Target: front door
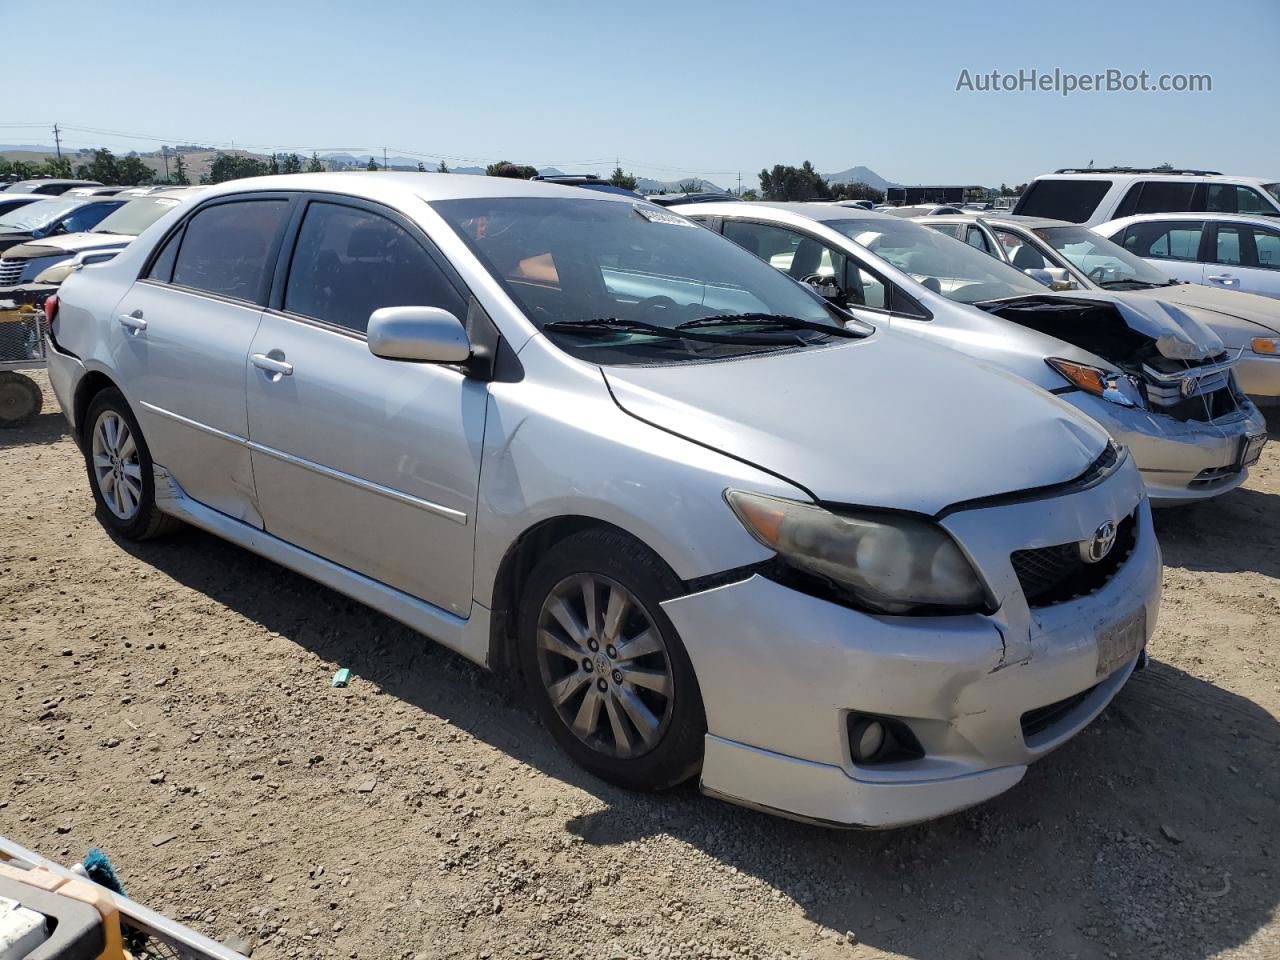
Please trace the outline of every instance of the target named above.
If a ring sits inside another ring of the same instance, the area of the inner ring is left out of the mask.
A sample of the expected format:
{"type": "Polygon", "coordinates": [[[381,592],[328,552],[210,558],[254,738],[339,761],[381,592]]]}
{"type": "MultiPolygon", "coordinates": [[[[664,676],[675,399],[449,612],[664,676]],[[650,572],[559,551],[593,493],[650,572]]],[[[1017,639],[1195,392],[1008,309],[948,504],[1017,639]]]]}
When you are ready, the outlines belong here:
{"type": "Polygon", "coordinates": [[[248,351],[248,416],[253,470],[260,507],[268,533],[463,617],[470,612],[475,516],[487,394],[485,385],[452,367],[382,359],[369,352],[364,333],[371,313],[382,306],[435,306],[465,317],[467,300],[442,259],[417,229],[390,211],[357,201],[311,199],[303,216],[278,310],[267,311],[248,351]]]}
{"type": "Polygon", "coordinates": [[[278,195],[214,203],[197,210],[158,250],[147,269],[115,309],[110,334],[112,359],[155,461],[170,472],[189,497],[239,520],[262,526],[255,502],[249,451],[245,394],[245,359],[258,326],[290,203],[278,195]]]}

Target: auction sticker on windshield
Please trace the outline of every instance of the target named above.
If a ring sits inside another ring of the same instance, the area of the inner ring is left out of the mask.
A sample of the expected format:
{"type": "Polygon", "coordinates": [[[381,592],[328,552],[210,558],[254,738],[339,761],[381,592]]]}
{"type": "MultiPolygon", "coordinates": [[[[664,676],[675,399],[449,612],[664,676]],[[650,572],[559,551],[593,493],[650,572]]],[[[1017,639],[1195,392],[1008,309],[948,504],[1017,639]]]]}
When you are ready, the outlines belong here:
{"type": "Polygon", "coordinates": [[[632,209],[651,222],[698,228],[698,224],[679,215],[671,213],[655,206],[643,206],[636,204],[632,209]]]}

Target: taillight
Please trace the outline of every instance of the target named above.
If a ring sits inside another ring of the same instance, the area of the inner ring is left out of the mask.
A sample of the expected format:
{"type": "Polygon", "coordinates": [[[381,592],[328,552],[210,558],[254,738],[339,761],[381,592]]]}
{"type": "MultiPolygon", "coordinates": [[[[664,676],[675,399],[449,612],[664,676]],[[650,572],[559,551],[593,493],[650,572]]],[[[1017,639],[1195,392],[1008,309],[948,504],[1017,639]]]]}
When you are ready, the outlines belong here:
{"type": "Polygon", "coordinates": [[[51,328],[56,318],[59,304],[57,294],[51,294],[44,301],[44,309],[47,325],[51,328]]]}

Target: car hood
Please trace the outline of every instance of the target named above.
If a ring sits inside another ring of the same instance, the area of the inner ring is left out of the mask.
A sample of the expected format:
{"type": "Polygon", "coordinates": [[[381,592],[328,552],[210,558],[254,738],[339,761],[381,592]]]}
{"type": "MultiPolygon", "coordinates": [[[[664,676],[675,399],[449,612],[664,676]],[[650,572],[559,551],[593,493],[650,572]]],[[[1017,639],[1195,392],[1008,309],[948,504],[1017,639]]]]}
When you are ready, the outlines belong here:
{"type": "Polygon", "coordinates": [[[116,234],[84,232],[44,238],[23,244],[21,255],[27,257],[48,256],[63,252],[69,256],[87,250],[108,247],[123,247],[133,240],[133,237],[116,234]]]}
{"type": "Polygon", "coordinates": [[[905,335],[883,330],[866,339],[838,345],[728,361],[647,367],[613,366],[604,368],[606,380],[620,408],[641,420],[784,477],[823,501],[935,513],[957,502],[1066,482],[1082,474],[1107,445],[1107,434],[1071,406],[1000,369],[905,335]]]}
{"type": "Polygon", "coordinates": [[[1221,289],[1199,284],[1184,283],[1130,292],[1130,296],[1136,298],[1156,299],[1192,310],[1207,325],[1220,331],[1224,325],[1229,329],[1247,329],[1251,335],[1280,333],[1280,300],[1245,292],[1221,289]],[[1239,324],[1224,324],[1224,320],[1243,321],[1239,324]]]}

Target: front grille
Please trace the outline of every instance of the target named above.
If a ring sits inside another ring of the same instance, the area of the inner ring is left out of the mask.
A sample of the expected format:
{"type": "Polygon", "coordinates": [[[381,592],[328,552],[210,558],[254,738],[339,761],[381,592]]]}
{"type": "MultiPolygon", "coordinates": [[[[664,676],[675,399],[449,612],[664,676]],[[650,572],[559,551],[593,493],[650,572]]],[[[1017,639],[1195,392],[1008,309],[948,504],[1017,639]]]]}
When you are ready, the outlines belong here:
{"type": "Polygon", "coordinates": [[[17,285],[26,264],[26,260],[16,259],[0,259],[0,287],[5,287],[17,285]]]}
{"type": "Polygon", "coordinates": [[[1188,485],[1190,489],[1203,490],[1222,484],[1235,478],[1240,472],[1241,468],[1236,464],[1226,466],[1206,469],[1201,471],[1188,485]]]}
{"type": "Polygon", "coordinates": [[[1067,716],[1077,707],[1086,700],[1095,688],[1092,687],[1072,696],[1048,705],[1030,710],[1021,716],[1021,725],[1024,741],[1032,738],[1052,727],[1067,716]]]}
{"type": "Polygon", "coordinates": [[[1107,556],[1097,563],[1088,563],[1081,557],[1077,542],[1015,551],[1011,555],[1011,562],[1029,606],[1042,607],[1064,602],[1092,593],[1106,584],[1119,569],[1132,552],[1136,541],[1136,514],[1131,514],[1118,524],[1115,543],[1107,556]]]}

